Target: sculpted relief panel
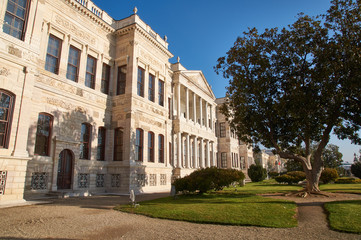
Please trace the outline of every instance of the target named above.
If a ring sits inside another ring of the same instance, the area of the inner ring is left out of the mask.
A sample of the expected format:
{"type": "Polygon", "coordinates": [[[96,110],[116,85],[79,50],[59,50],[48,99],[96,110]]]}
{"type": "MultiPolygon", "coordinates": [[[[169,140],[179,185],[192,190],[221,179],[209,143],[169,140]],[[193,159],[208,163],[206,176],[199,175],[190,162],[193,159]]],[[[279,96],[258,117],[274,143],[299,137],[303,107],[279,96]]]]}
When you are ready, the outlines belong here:
{"type": "Polygon", "coordinates": [[[155,59],[148,53],[145,50],[141,49],[140,50],[140,56],[146,60],[151,66],[156,68],[160,70],[162,73],[163,71],[163,67],[164,65],[162,63],[155,59]]]}
{"type": "Polygon", "coordinates": [[[61,17],[59,15],[55,15],[54,19],[54,23],[55,22],[71,32],[71,33],[85,41],[89,42],[94,45],[96,44],[96,38],[90,34],[78,28],[77,26],[61,17]]]}

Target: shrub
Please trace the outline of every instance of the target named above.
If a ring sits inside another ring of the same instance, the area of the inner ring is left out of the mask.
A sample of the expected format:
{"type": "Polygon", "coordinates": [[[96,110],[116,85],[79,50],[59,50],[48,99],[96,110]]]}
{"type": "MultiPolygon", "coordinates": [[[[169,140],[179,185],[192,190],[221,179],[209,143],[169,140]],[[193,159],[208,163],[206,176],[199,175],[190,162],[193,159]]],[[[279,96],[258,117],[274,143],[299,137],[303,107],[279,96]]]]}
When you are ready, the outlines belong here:
{"type": "Polygon", "coordinates": [[[340,184],[350,184],[361,183],[361,179],[351,178],[339,178],[335,180],[335,183],[340,184]]]}
{"type": "Polygon", "coordinates": [[[270,171],[268,174],[270,178],[274,178],[280,175],[279,174],[279,173],[274,171],[270,171]]]}
{"type": "Polygon", "coordinates": [[[361,162],[359,161],[351,165],[351,173],[355,176],[359,178],[361,178],[361,162]]]}
{"type": "Polygon", "coordinates": [[[176,192],[182,191],[183,192],[194,192],[199,191],[200,193],[204,193],[210,190],[221,190],[222,188],[227,186],[234,182],[241,182],[245,178],[244,174],[240,171],[233,169],[219,169],[215,167],[210,167],[212,168],[208,168],[200,169],[195,171],[189,175],[182,178],[176,179],[173,184],[175,187],[176,192]]]}
{"type": "Polygon", "coordinates": [[[297,182],[303,181],[306,177],[305,173],[301,171],[293,171],[286,174],[284,174],[275,178],[276,181],[280,183],[288,183],[289,185],[299,183],[297,182]]]}
{"type": "Polygon", "coordinates": [[[326,168],[322,171],[320,179],[324,184],[326,184],[336,180],[339,177],[336,169],[330,168],[326,168]]]}
{"type": "Polygon", "coordinates": [[[259,182],[264,180],[267,176],[267,172],[265,168],[264,168],[260,165],[256,165],[252,164],[248,170],[248,175],[250,178],[252,182],[259,182]]]}

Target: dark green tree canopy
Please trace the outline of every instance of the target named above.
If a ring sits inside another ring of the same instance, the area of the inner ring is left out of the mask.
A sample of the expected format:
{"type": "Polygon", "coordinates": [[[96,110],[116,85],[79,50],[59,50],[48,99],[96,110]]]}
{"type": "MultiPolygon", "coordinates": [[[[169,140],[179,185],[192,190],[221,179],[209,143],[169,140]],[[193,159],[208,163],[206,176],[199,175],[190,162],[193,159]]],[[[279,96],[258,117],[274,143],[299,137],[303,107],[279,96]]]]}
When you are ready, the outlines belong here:
{"type": "Polygon", "coordinates": [[[343,0],[334,0],[331,7],[324,16],[315,18],[300,14],[296,22],[280,30],[276,28],[266,29],[262,34],[253,28],[238,38],[231,49],[227,52],[227,56],[219,58],[215,70],[229,80],[227,95],[228,100],[223,109],[223,113],[231,120],[231,125],[237,132],[239,138],[244,142],[261,144],[268,148],[273,148],[283,158],[293,159],[302,163],[303,167],[306,172],[308,182],[314,185],[311,189],[318,190],[318,182],[323,166],[321,155],[329,140],[332,131],[341,139],[349,138],[353,143],[361,144],[361,140],[358,132],[361,126],[361,54],[361,1],[343,0]],[[311,145],[316,143],[316,151],[311,151],[311,145]]]}

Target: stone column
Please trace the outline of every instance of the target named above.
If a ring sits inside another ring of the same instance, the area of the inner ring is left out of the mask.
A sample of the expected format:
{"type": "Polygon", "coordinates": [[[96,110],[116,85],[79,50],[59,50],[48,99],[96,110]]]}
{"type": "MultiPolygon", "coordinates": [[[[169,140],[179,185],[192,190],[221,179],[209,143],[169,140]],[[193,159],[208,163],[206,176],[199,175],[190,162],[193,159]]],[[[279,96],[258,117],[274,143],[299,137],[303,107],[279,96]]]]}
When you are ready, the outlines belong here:
{"type": "Polygon", "coordinates": [[[210,153],[209,140],[206,140],[206,157],[205,155],[206,159],[206,163],[205,166],[208,167],[210,167],[210,153]]]}
{"type": "Polygon", "coordinates": [[[187,146],[186,153],[185,166],[186,168],[190,168],[190,154],[191,156],[190,151],[190,138],[188,133],[186,136],[186,141],[187,143],[186,148],[187,146]]]}
{"type": "Polygon", "coordinates": [[[197,121],[196,114],[196,95],[193,91],[193,113],[194,123],[195,125],[197,121]]]}
{"type": "Polygon", "coordinates": [[[180,95],[180,83],[178,83],[177,85],[176,83],[177,89],[177,119],[180,119],[181,111],[181,109],[180,98],[181,100],[180,95]]]}
{"type": "Polygon", "coordinates": [[[202,107],[202,99],[200,96],[199,100],[200,108],[200,126],[203,126],[203,121],[202,120],[203,116],[202,107]]]}
{"type": "Polygon", "coordinates": [[[213,118],[213,105],[210,105],[210,122],[211,126],[208,126],[212,129],[214,129],[213,118]]]}
{"type": "Polygon", "coordinates": [[[182,137],[181,132],[178,132],[177,135],[177,163],[176,167],[180,168],[182,167],[181,163],[182,153],[182,137]]]}
{"type": "Polygon", "coordinates": [[[198,168],[199,165],[197,164],[198,158],[198,141],[196,136],[194,136],[193,146],[194,148],[194,155],[193,164],[194,168],[198,168]]]}
{"type": "Polygon", "coordinates": [[[204,156],[205,158],[204,153],[204,143],[203,138],[200,138],[200,152],[199,150],[200,158],[200,162],[199,164],[201,168],[204,168],[205,167],[204,156]]]}
{"type": "Polygon", "coordinates": [[[205,119],[205,125],[208,130],[209,125],[208,127],[208,103],[209,102],[205,101],[206,114],[205,119]]]}
{"type": "Polygon", "coordinates": [[[190,89],[186,88],[186,118],[188,121],[189,117],[189,90],[190,89]]]}

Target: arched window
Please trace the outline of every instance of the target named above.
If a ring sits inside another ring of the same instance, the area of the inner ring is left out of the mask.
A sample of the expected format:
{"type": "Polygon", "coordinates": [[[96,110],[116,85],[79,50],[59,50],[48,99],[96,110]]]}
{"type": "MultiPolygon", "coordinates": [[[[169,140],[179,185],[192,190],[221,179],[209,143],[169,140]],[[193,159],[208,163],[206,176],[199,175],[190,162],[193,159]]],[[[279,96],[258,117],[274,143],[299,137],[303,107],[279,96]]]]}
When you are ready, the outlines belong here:
{"type": "Polygon", "coordinates": [[[158,136],[158,162],[160,163],[164,163],[164,136],[160,134],[158,136]]]}
{"type": "Polygon", "coordinates": [[[116,161],[123,161],[123,132],[122,128],[116,128],[114,134],[114,156],[113,160],[116,161]]]}
{"type": "Polygon", "coordinates": [[[136,131],[136,135],[135,152],[135,161],[143,161],[143,130],[139,128],[137,128],[136,131]]]}
{"type": "Polygon", "coordinates": [[[91,132],[91,125],[88,123],[82,123],[81,128],[81,135],[80,142],[81,140],[80,147],[80,159],[90,159],[90,150],[91,132]]]}
{"type": "Polygon", "coordinates": [[[8,148],[8,144],[10,136],[11,127],[13,110],[14,106],[15,99],[15,95],[11,93],[4,90],[0,89],[0,148],[8,148]]]}
{"type": "Polygon", "coordinates": [[[148,162],[154,162],[154,133],[152,132],[148,132],[148,162]]]}
{"type": "Polygon", "coordinates": [[[34,154],[44,156],[49,156],[50,152],[51,137],[53,122],[53,118],[54,117],[49,114],[45,113],[39,113],[38,117],[37,128],[35,146],[34,154]]]}
{"type": "Polygon", "coordinates": [[[106,129],[103,127],[99,127],[98,130],[98,138],[97,155],[97,160],[100,161],[104,161],[105,159],[105,145],[106,133],[106,129]]]}

